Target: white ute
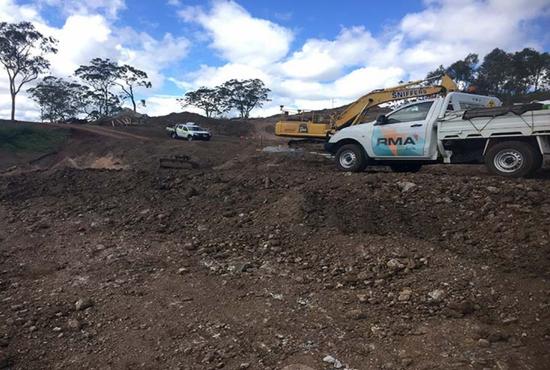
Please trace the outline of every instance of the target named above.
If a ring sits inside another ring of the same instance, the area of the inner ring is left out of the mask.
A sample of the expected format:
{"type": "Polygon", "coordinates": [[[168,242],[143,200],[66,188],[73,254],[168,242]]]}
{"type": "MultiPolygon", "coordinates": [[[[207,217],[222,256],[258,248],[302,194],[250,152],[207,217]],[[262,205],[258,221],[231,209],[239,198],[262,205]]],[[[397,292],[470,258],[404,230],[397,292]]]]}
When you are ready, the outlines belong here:
{"type": "Polygon", "coordinates": [[[174,125],[174,127],[167,127],[168,134],[174,139],[182,138],[188,140],[188,141],[199,140],[209,141],[211,139],[212,135],[208,130],[204,129],[192,122],[186,122],[188,123],[174,125]]]}
{"type": "Polygon", "coordinates": [[[492,173],[509,177],[522,177],[531,175],[543,165],[543,159],[550,159],[550,111],[546,105],[536,103],[504,107],[498,98],[471,94],[454,92],[444,97],[419,101],[405,105],[386,115],[379,116],[376,121],[348,127],[336,132],[325,145],[326,150],[335,155],[338,169],[345,171],[359,172],[364,170],[367,165],[389,165],[394,172],[417,172],[423,164],[440,163],[484,163],[492,173]]]}

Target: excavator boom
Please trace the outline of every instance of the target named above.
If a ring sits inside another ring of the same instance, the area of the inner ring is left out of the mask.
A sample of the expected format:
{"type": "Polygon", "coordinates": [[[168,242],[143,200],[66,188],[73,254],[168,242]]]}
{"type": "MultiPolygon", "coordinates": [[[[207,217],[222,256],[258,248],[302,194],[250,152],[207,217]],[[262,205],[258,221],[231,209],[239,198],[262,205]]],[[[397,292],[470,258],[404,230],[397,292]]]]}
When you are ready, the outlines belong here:
{"type": "Polygon", "coordinates": [[[312,120],[304,121],[281,121],[277,122],[275,130],[276,135],[286,137],[308,139],[326,139],[331,133],[348,126],[361,123],[361,119],[369,108],[388,102],[445,93],[459,90],[457,86],[449,76],[444,75],[441,77],[430,79],[414,81],[394,87],[390,88],[375,90],[363,96],[352,103],[335,119],[332,119],[328,122],[316,122],[312,120]],[[436,79],[440,79],[440,83],[436,85],[430,85],[429,83],[436,79]]]}

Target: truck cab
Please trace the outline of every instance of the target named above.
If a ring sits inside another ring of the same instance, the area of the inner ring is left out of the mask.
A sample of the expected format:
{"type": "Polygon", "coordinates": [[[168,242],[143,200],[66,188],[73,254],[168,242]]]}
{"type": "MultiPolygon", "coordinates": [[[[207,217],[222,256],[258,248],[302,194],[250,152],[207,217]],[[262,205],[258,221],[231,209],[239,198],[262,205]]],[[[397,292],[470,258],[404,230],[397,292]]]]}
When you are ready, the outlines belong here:
{"type": "Polygon", "coordinates": [[[209,131],[199,126],[192,122],[186,122],[188,123],[177,124],[172,128],[167,128],[168,132],[169,132],[171,137],[175,139],[183,138],[189,141],[198,140],[202,140],[207,141],[211,139],[212,135],[209,131]]]}

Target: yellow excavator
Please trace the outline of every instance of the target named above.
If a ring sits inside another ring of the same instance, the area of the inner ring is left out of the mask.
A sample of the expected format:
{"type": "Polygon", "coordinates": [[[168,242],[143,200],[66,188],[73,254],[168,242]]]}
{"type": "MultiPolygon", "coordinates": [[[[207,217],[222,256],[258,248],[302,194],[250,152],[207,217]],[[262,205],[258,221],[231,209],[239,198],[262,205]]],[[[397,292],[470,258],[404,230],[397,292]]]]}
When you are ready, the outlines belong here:
{"type": "MultiPolygon", "coordinates": [[[[331,118],[329,122],[316,122],[314,118],[307,120],[284,120],[276,123],[275,132],[277,136],[287,137],[301,139],[320,139],[325,140],[336,131],[348,126],[362,123],[361,119],[366,113],[368,109],[389,102],[439,94],[445,94],[449,92],[458,91],[458,87],[452,79],[447,75],[443,76],[409,82],[395,87],[375,90],[363,96],[348,106],[343,112],[336,116],[331,118]]],[[[289,112],[284,112],[287,116],[289,112]]]]}

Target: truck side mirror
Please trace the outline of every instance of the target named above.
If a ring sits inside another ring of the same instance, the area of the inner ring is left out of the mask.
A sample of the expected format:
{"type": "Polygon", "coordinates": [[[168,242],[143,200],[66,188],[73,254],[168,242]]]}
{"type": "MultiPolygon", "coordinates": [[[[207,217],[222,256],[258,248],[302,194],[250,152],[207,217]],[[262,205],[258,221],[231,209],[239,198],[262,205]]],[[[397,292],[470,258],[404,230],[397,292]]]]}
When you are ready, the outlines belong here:
{"type": "Polygon", "coordinates": [[[378,116],[376,121],[376,125],[384,125],[388,123],[388,120],[386,116],[386,115],[382,115],[384,114],[378,116]]]}

